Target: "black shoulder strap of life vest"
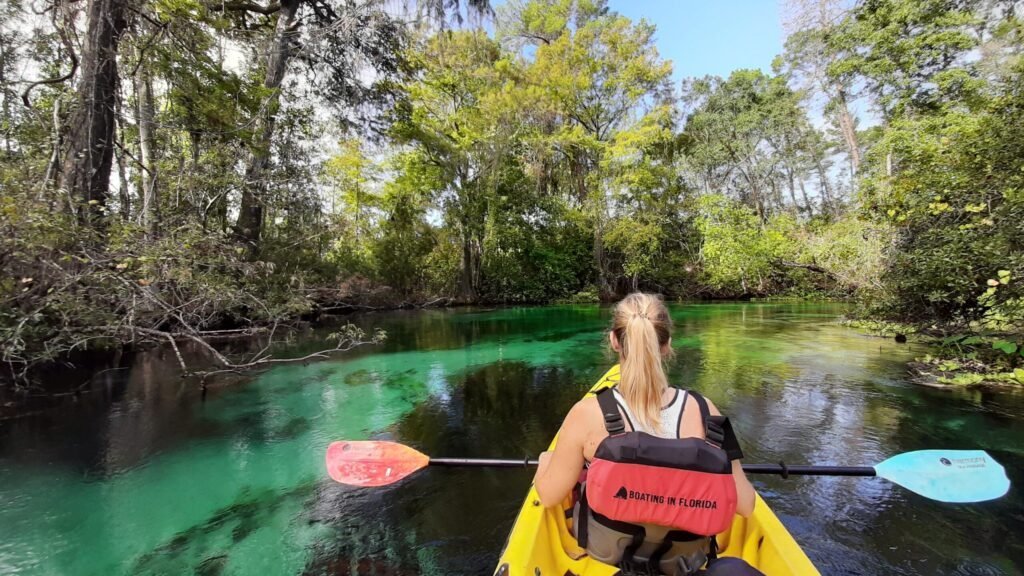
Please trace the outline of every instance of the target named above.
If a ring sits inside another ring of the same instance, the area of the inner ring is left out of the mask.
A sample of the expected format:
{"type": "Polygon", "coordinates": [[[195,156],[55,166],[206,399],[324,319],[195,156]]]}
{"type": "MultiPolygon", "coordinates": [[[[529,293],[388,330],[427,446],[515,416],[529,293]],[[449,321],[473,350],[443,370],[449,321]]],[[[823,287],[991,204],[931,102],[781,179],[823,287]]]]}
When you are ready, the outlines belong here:
{"type": "Polygon", "coordinates": [[[705,398],[696,392],[690,390],[690,394],[694,397],[698,404],[705,432],[706,441],[716,447],[726,451],[730,460],[742,459],[743,455],[737,438],[727,416],[712,416],[705,398]]]}
{"type": "Polygon", "coordinates": [[[705,440],[717,448],[722,448],[724,437],[724,431],[719,417],[712,417],[706,399],[700,394],[696,392],[691,392],[698,405],[700,412],[702,425],[705,433],[705,440]]]}
{"type": "Polygon", "coordinates": [[[603,416],[606,429],[610,435],[616,435],[625,431],[625,426],[622,417],[620,413],[618,404],[615,399],[611,388],[605,388],[598,392],[596,396],[603,416]]]}

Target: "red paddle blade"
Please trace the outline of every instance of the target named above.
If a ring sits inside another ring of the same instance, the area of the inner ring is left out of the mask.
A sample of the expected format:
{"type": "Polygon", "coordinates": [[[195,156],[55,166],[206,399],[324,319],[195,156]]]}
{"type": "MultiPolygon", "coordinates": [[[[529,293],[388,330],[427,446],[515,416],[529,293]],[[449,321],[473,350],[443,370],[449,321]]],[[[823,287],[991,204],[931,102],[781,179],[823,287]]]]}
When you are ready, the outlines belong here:
{"type": "Polygon", "coordinates": [[[429,464],[429,457],[408,446],[388,441],[338,441],[329,445],[326,455],[326,464],[329,475],[337,482],[355,486],[372,487],[389,485],[404,478],[429,464]]]}

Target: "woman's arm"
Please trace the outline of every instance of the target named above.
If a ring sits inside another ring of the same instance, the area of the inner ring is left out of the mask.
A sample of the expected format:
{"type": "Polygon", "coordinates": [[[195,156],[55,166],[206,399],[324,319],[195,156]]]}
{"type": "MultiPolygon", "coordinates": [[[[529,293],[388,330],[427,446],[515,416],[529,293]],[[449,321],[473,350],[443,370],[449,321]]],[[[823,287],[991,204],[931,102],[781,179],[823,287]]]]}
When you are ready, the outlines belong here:
{"type": "Polygon", "coordinates": [[[548,507],[560,504],[568,495],[577,482],[584,465],[583,448],[586,435],[586,400],[577,403],[567,415],[558,434],[556,446],[554,452],[545,452],[541,454],[538,468],[533,480],[543,506],[548,507]]]}
{"type": "MultiPolygon", "coordinates": [[[[753,487],[742,468],[741,460],[737,459],[732,461],[732,474],[735,481],[737,494],[737,511],[741,516],[748,517],[753,512],[756,500],[755,495],[755,491],[753,487]]],[[[709,410],[712,415],[720,417],[721,413],[710,399],[708,399],[709,410]]]]}

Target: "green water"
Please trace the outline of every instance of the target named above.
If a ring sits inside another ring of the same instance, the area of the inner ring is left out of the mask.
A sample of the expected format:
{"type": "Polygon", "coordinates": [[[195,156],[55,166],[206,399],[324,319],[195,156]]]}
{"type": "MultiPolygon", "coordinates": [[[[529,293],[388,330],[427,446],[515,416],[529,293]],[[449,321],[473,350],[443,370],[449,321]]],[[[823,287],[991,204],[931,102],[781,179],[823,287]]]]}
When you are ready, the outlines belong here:
{"type": "MultiPolygon", "coordinates": [[[[592,306],[372,314],[357,318],[362,325],[387,329],[389,342],[323,362],[279,367],[250,379],[215,382],[204,398],[193,381],[179,379],[165,349],[138,355],[127,369],[100,375],[88,392],[20,418],[0,421],[0,574],[316,574],[490,574],[532,475],[527,470],[428,470],[387,489],[352,489],[331,483],[323,469],[323,451],[332,440],[378,438],[401,440],[433,455],[517,457],[544,449],[568,408],[613,361],[602,345],[609,310],[592,306]]],[[[935,447],[987,449],[1006,466],[1013,482],[1024,472],[1024,395],[989,391],[938,391],[909,384],[904,363],[923,350],[856,334],[834,322],[842,309],[835,305],[717,304],[672,307],[676,324],[673,381],[708,394],[734,421],[749,461],[871,464],[900,451],[935,447]]],[[[1024,499],[1016,485],[1004,499],[970,507],[933,503],[876,479],[756,479],[756,486],[824,574],[1021,574],[1024,556],[1024,499]]],[[[296,354],[323,346],[319,338],[308,337],[289,350],[296,354]]]]}

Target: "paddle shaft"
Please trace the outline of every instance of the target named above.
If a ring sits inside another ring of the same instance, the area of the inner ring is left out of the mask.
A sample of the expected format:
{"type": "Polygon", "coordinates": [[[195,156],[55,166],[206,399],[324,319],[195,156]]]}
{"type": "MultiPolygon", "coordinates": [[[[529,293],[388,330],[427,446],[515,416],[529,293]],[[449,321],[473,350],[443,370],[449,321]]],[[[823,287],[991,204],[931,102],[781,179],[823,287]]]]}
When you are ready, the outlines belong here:
{"type": "MultiPolygon", "coordinates": [[[[753,474],[772,474],[784,476],[794,475],[807,476],[837,476],[870,477],[876,476],[875,468],[868,466],[839,466],[787,465],[781,464],[744,464],[743,468],[745,472],[753,474]]],[[[466,458],[430,458],[430,465],[452,467],[528,467],[538,465],[538,460],[522,459],[488,459],[466,458]]]]}

